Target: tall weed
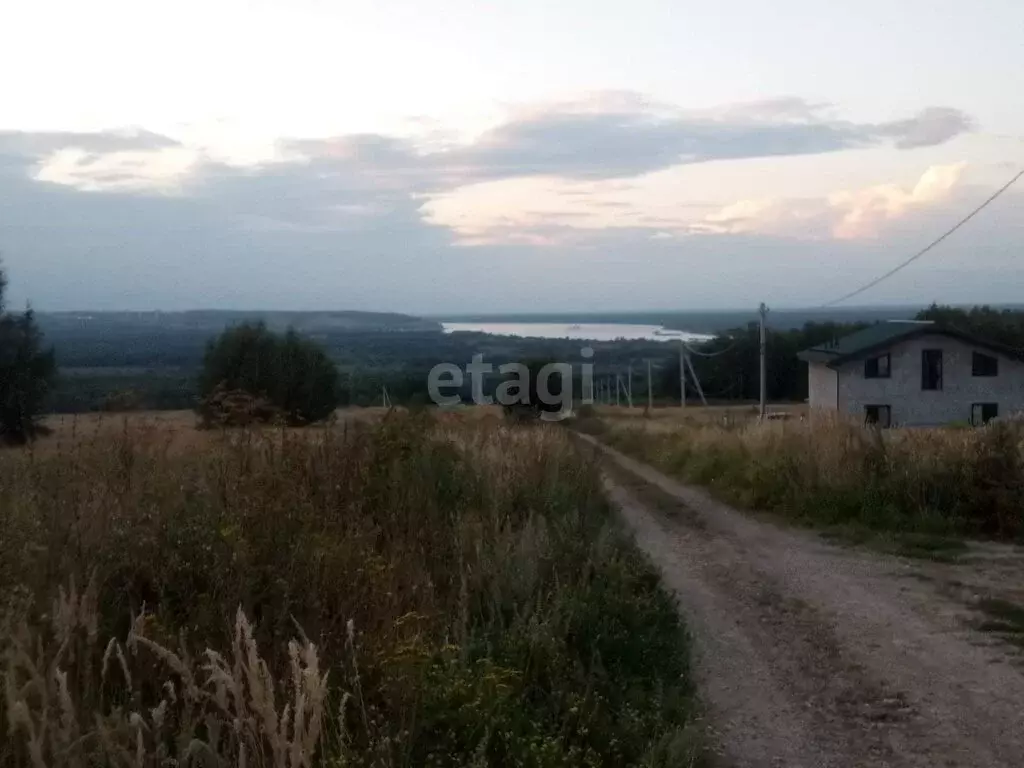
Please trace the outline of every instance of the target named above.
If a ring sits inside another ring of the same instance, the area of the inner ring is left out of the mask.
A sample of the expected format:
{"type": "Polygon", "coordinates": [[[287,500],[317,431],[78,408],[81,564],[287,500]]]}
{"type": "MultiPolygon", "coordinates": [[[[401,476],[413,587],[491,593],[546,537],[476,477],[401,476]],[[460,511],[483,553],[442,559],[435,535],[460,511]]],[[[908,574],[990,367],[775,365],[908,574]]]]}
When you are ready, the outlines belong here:
{"type": "Polygon", "coordinates": [[[436,420],[423,413],[390,416],[381,423],[308,431],[254,430],[208,434],[189,452],[170,452],[157,434],[140,435],[127,427],[116,439],[74,441],[54,452],[0,452],[0,646],[6,667],[0,711],[10,737],[0,742],[3,766],[171,765],[340,766],[681,764],[698,760],[686,639],[674,607],[648,566],[617,529],[598,490],[594,469],[579,458],[561,429],[436,420]]]}
{"type": "Polygon", "coordinates": [[[734,502],[820,525],[857,525],[871,529],[947,535],[965,535],[1015,539],[1024,538],[1024,424],[1005,420],[972,430],[879,430],[837,417],[818,415],[810,420],[754,422],[736,426],[680,421],[671,429],[648,430],[642,425],[620,425],[604,433],[609,443],[692,482],[707,485],[734,502]]]}

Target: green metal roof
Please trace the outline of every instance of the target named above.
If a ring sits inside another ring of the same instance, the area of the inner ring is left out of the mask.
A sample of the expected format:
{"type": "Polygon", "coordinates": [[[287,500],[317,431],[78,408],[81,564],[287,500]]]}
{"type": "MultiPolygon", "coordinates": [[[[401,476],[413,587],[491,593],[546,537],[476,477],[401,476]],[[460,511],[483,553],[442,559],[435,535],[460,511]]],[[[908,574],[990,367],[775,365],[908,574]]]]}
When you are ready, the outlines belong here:
{"type": "Polygon", "coordinates": [[[866,356],[872,352],[882,350],[898,341],[924,334],[938,334],[957,338],[968,343],[1000,353],[1016,359],[1022,359],[1022,353],[1018,350],[972,336],[955,328],[935,324],[931,321],[917,321],[895,320],[885,322],[881,322],[827,344],[817,345],[799,353],[799,359],[809,362],[821,362],[833,365],[866,356]]]}
{"type": "Polygon", "coordinates": [[[840,338],[830,343],[814,346],[800,353],[800,358],[811,362],[829,362],[859,356],[860,354],[921,332],[923,327],[933,331],[934,324],[929,321],[917,322],[909,321],[880,322],[862,330],[840,338]]]}

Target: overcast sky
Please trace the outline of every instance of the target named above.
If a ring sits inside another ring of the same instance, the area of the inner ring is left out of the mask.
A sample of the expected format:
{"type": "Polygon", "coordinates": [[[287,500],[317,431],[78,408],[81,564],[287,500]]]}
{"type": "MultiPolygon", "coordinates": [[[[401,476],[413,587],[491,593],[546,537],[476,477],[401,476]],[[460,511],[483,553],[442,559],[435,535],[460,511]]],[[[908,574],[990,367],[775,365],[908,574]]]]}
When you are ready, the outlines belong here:
{"type": "MultiPolygon", "coordinates": [[[[0,33],[0,252],[11,282],[10,299],[45,310],[218,308],[375,309],[421,313],[729,308],[756,305],[811,306],[833,299],[891,267],[955,222],[1024,166],[1024,112],[1021,108],[1024,6],[1019,0],[869,0],[694,3],[677,0],[448,0],[428,4],[417,0],[184,0],[163,4],[123,0],[35,0],[5,6],[0,33]]],[[[928,256],[863,296],[856,303],[1024,301],[1022,182],[928,256]]]]}

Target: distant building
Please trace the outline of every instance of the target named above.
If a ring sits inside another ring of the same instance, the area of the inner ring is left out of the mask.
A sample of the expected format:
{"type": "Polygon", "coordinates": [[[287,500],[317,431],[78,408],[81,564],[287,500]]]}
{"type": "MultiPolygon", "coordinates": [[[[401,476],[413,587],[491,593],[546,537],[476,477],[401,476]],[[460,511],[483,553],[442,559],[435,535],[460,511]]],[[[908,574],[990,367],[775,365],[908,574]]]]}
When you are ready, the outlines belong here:
{"type": "Polygon", "coordinates": [[[994,418],[1024,411],[1024,355],[1016,350],[954,329],[922,321],[892,321],[879,324],[824,345],[813,347],[798,354],[808,365],[810,408],[843,412],[880,425],[937,426],[956,422],[982,424],[994,418]]]}

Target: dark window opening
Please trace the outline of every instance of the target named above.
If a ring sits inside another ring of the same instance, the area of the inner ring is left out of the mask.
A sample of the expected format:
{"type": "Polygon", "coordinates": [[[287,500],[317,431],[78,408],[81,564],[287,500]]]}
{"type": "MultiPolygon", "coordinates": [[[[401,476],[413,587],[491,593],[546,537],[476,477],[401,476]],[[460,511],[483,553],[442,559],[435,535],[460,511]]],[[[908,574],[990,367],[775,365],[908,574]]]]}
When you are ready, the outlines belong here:
{"type": "Polygon", "coordinates": [[[889,405],[865,405],[865,424],[874,425],[884,428],[888,428],[891,424],[891,409],[889,405]]]}
{"type": "Polygon", "coordinates": [[[971,409],[971,424],[979,426],[987,423],[998,416],[998,405],[995,403],[974,403],[971,409]]]}
{"type": "Polygon", "coordinates": [[[890,353],[871,358],[865,359],[864,378],[890,378],[890,353]]]}
{"type": "Polygon", "coordinates": [[[942,350],[929,349],[922,351],[922,390],[942,390],[943,365],[942,350]]]}
{"type": "Polygon", "coordinates": [[[972,359],[972,375],[976,377],[994,377],[998,376],[998,357],[977,352],[973,352],[972,359]]]}

